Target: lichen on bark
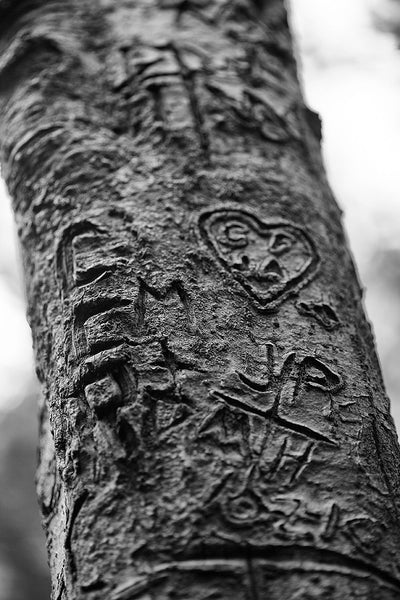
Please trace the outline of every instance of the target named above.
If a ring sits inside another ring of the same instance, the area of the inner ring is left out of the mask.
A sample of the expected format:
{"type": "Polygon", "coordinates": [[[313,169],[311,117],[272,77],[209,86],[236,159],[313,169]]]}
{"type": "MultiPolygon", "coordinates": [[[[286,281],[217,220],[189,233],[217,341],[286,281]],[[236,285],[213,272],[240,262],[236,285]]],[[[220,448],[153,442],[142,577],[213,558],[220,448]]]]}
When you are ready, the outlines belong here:
{"type": "Polygon", "coordinates": [[[12,196],[21,241],[38,376],[43,387],[38,488],[47,535],[54,599],[228,599],[396,599],[400,591],[398,445],[368,323],[363,313],[362,295],[341,226],[340,213],[327,184],[321,160],[319,121],[302,100],[285,9],[282,0],[217,0],[21,1],[0,0],[0,135],[3,171],[12,196]]]}

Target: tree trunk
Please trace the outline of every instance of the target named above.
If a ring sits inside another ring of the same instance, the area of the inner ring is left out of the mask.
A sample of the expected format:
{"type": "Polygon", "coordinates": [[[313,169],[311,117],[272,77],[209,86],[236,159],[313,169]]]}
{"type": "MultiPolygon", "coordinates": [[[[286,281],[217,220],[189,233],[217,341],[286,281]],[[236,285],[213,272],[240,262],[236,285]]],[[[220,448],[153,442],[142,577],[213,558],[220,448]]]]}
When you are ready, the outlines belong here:
{"type": "Polygon", "coordinates": [[[23,254],[38,376],[43,388],[38,488],[46,528],[55,600],[207,600],[396,599],[400,594],[399,449],[368,323],[363,315],[362,296],[340,222],[340,212],[329,190],[321,162],[319,118],[302,101],[283,0],[0,0],[1,160],[14,205],[23,254]]]}

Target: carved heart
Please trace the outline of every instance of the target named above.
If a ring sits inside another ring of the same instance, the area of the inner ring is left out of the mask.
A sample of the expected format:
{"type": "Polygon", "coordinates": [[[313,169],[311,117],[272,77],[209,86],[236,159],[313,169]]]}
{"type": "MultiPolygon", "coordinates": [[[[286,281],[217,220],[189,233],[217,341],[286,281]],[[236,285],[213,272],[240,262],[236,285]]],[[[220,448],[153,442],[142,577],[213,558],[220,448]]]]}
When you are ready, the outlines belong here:
{"type": "Polygon", "coordinates": [[[219,209],[202,215],[199,224],[201,232],[208,245],[228,272],[238,281],[257,304],[264,309],[273,308],[280,303],[290,294],[304,286],[314,275],[320,262],[315,246],[306,231],[296,225],[283,221],[264,222],[257,217],[242,210],[219,209]]]}

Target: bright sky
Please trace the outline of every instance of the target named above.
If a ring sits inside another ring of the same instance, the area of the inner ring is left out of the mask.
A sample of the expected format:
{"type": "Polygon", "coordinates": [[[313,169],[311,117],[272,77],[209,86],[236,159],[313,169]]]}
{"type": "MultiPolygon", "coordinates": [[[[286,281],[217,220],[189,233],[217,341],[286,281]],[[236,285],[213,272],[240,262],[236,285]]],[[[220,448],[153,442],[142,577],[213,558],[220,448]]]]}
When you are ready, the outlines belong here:
{"type": "MultiPolygon", "coordinates": [[[[400,357],[400,296],[389,278],[382,277],[376,264],[377,252],[400,250],[400,169],[398,165],[400,140],[400,53],[393,35],[376,30],[372,21],[372,11],[400,22],[400,5],[388,0],[292,0],[292,22],[297,33],[303,71],[303,80],[308,103],[322,115],[324,132],[324,154],[331,183],[345,214],[345,223],[363,282],[367,287],[367,310],[374,324],[380,354],[396,420],[400,426],[400,378],[397,367],[400,357]]],[[[30,334],[25,320],[17,274],[17,260],[8,202],[0,188],[0,371],[0,412],[15,406],[30,383],[32,374],[30,334]]],[[[400,255],[399,251],[396,275],[400,281],[400,255]]]]}
{"type": "Polygon", "coordinates": [[[20,273],[20,269],[15,240],[15,234],[11,211],[4,187],[0,179],[0,391],[0,412],[13,407],[17,403],[22,400],[32,379],[33,370],[30,331],[25,318],[25,308],[20,273]]]}
{"type": "Polygon", "coordinates": [[[369,260],[375,244],[389,244],[397,247],[400,239],[400,220],[392,217],[400,214],[398,194],[400,189],[400,171],[398,167],[400,138],[400,55],[394,36],[377,31],[372,22],[372,11],[384,11],[389,3],[377,0],[294,0],[291,2],[293,24],[298,32],[305,90],[309,103],[321,113],[323,120],[325,157],[332,185],[346,214],[346,224],[359,267],[363,269],[369,260]]]}

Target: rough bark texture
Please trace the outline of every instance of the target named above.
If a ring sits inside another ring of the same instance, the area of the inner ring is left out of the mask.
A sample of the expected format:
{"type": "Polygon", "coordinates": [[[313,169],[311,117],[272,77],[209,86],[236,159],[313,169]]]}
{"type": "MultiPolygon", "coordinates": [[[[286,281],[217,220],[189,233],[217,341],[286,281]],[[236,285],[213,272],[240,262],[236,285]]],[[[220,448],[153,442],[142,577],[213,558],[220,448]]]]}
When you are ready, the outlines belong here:
{"type": "Polygon", "coordinates": [[[393,600],[400,595],[399,450],[368,324],[363,314],[362,296],[340,223],[340,214],[326,181],[319,153],[320,119],[305,107],[299,87],[285,10],[281,0],[0,0],[0,67],[1,143],[3,168],[13,200],[22,245],[38,375],[43,387],[38,488],[47,531],[54,600],[96,599],[119,600],[251,600],[370,599],[393,600]]]}

